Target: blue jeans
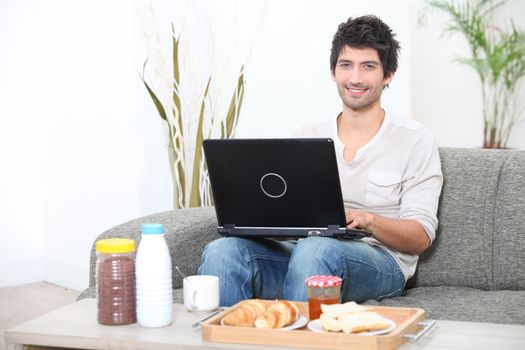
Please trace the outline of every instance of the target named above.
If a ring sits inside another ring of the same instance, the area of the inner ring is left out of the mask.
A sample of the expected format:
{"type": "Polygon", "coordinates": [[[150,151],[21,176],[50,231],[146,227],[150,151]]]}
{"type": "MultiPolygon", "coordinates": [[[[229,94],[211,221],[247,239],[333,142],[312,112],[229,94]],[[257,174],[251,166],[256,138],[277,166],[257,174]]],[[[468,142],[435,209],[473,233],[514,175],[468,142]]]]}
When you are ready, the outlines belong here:
{"type": "Polygon", "coordinates": [[[342,277],[343,281],[341,296],[341,302],[352,301],[360,302],[370,299],[380,299],[393,296],[401,295],[405,282],[403,274],[395,260],[384,249],[359,241],[346,241],[323,237],[310,237],[297,241],[277,241],[269,239],[250,239],[235,237],[224,237],[209,243],[203,253],[198,273],[218,276],[220,280],[220,302],[222,306],[230,306],[242,300],[254,298],[271,299],[283,299],[301,301],[307,301],[307,293],[304,281],[306,277],[313,275],[333,275],[342,277]]]}

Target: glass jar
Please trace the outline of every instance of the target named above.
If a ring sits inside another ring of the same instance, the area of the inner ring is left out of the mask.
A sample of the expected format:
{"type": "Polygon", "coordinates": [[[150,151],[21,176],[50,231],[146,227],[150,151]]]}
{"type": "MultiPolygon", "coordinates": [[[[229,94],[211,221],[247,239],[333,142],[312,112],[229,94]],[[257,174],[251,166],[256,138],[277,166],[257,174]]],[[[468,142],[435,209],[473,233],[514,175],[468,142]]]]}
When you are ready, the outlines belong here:
{"type": "Polygon", "coordinates": [[[96,243],[97,260],[96,273],[98,313],[98,323],[106,325],[123,325],[136,323],[135,269],[135,243],[132,239],[112,238],[99,240],[96,243]]]}
{"type": "Polygon", "coordinates": [[[314,320],[319,318],[322,312],[321,308],[321,304],[336,304],[340,302],[340,294],[342,281],[341,277],[325,275],[315,275],[306,278],[305,283],[307,287],[308,302],[309,308],[309,319],[314,320]]]}

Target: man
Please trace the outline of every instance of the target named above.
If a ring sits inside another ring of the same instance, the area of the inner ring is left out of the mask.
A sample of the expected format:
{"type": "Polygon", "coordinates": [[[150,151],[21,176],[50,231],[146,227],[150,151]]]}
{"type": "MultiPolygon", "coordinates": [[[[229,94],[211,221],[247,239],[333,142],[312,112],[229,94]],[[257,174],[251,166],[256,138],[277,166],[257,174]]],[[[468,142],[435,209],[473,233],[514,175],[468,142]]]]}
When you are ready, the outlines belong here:
{"type": "Polygon", "coordinates": [[[297,241],[278,241],[267,239],[222,238],[209,244],[203,254],[199,273],[215,275],[220,277],[221,305],[230,305],[247,298],[282,299],[305,301],[307,297],[304,281],[307,276],[322,274],[340,276],[343,280],[341,301],[363,301],[401,295],[407,279],[414,274],[419,255],[429,247],[434,238],[437,225],[437,207],[442,184],[442,176],[438,151],[430,131],[415,121],[396,118],[381,108],[381,94],[392,80],[396,71],[399,46],[390,28],[376,16],[362,16],[341,24],[333,39],[330,61],[331,73],[343,103],[343,110],[337,117],[303,127],[296,136],[307,137],[329,137],[333,139],[336,151],[348,227],[364,228],[372,233],[372,237],[354,241],[346,241],[323,237],[310,237],[297,241]]]}

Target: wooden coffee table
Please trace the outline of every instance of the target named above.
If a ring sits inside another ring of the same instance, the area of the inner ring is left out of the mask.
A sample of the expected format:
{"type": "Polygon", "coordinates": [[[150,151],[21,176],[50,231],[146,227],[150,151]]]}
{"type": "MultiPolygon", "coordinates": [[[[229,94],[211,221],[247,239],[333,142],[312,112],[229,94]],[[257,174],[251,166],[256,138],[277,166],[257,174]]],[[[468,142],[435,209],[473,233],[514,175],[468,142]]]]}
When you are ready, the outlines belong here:
{"type": "MultiPolygon", "coordinates": [[[[84,299],[61,308],[33,320],[12,328],[5,332],[5,338],[8,350],[23,349],[67,348],[86,349],[141,349],[145,350],[170,349],[274,349],[293,349],[288,347],[272,347],[206,342],[201,339],[200,327],[192,328],[192,325],[204,315],[188,313],[182,304],[174,304],[174,323],[167,328],[150,329],[142,328],[136,324],[125,326],[104,326],[97,323],[96,299],[84,299]]],[[[505,325],[486,323],[447,321],[439,320],[431,330],[415,343],[406,343],[398,349],[405,350],[423,349],[427,350],[448,349],[512,349],[521,350],[525,349],[525,325],[505,325]]]]}

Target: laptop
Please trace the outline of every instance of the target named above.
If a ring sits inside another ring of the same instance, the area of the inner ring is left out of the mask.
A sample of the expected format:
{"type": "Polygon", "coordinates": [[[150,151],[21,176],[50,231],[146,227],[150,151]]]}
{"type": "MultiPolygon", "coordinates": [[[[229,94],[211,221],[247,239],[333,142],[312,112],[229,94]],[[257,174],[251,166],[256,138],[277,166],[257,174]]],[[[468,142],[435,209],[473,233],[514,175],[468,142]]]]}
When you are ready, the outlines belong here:
{"type": "Polygon", "coordinates": [[[255,237],[276,237],[299,238],[311,236],[321,236],[351,239],[358,239],[372,235],[367,230],[346,228],[345,213],[333,140],[329,138],[317,139],[208,139],[203,141],[203,145],[218,223],[218,232],[224,236],[255,237]]]}

